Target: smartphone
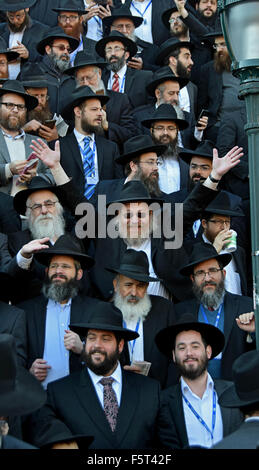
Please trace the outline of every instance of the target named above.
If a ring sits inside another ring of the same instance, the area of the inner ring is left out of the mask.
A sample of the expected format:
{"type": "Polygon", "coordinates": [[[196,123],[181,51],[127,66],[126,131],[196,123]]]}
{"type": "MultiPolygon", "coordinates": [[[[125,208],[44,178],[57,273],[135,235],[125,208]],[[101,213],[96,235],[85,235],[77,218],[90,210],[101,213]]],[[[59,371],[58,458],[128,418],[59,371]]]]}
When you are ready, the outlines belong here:
{"type": "Polygon", "coordinates": [[[201,118],[205,116],[208,116],[209,114],[209,113],[208,109],[202,109],[198,117],[197,122],[198,123],[201,118]]]}
{"type": "Polygon", "coordinates": [[[54,128],[56,121],[57,120],[54,119],[50,120],[46,120],[43,125],[44,125],[52,129],[54,128]]]}

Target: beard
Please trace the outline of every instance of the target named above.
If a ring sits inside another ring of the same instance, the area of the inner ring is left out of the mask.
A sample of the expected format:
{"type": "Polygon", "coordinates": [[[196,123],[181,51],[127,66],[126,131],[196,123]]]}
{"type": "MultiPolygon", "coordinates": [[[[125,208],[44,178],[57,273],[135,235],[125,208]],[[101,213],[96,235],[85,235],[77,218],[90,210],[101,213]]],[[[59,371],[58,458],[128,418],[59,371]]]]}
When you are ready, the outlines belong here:
{"type": "Polygon", "coordinates": [[[152,307],[150,297],[146,292],[143,298],[136,296],[129,295],[123,298],[119,292],[115,292],[113,300],[114,304],[123,314],[123,318],[126,322],[131,321],[136,321],[139,319],[144,320],[148,314],[152,307]],[[133,304],[129,302],[131,300],[136,300],[137,302],[133,304]]]}
{"type": "Polygon", "coordinates": [[[52,119],[53,114],[51,112],[49,108],[49,104],[47,102],[44,107],[40,107],[40,109],[38,106],[32,110],[28,112],[28,117],[27,121],[36,120],[41,123],[44,124],[45,121],[48,120],[52,119]]]}
{"type": "Polygon", "coordinates": [[[65,54],[65,53],[59,56],[57,56],[52,50],[51,53],[50,52],[49,57],[53,64],[56,70],[57,70],[61,73],[62,73],[70,67],[70,58],[69,54],[65,54]]]}
{"type": "Polygon", "coordinates": [[[89,352],[84,351],[79,359],[85,363],[86,367],[87,367],[93,372],[97,375],[103,376],[108,374],[115,369],[115,367],[119,360],[120,355],[118,345],[117,346],[116,350],[108,355],[108,353],[97,347],[93,349],[89,352]],[[100,353],[104,355],[102,362],[97,363],[92,360],[92,355],[96,353],[100,353]]]}
{"type": "MultiPolygon", "coordinates": [[[[58,238],[65,233],[65,220],[64,220],[62,207],[60,205],[60,213],[53,215],[48,213],[47,215],[41,214],[32,222],[29,212],[28,223],[28,227],[31,233],[33,239],[37,239],[41,238],[48,237],[52,240],[54,240],[58,238]]],[[[57,202],[56,206],[59,204],[57,202]]]]}
{"type": "Polygon", "coordinates": [[[229,55],[227,51],[217,51],[214,56],[214,67],[216,71],[216,72],[221,73],[225,71],[230,72],[231,72],[231,60],[229,55]]]}
{"type": "Polygon", "coordinates": [[[24,116],[15,115],[16,119],[14,119],[14,116],[10,116],[10,115],[6,117],[3,116],[2,112],[0,112],[0,123],[3,128],[10,131],[19,131],[25,124],[27,120],[26,115],[26,113],[24,113],[24,116]]]}
{"type": "Polygon", "coordinates": [[[208,283],[207,281],[205,281],[199,286],[194,282],[192,287],[194,295],[198,300],[201,303],[207,308],[211,308],[215,310],[217,309],[222,302],[225,293],[224,280],[223,275],[221,280],[218,284],[210,280],[209,284],[214,285],[216,289],[208,289],[204,292],[203,289],[208,283]]]}
{"type": "Polygon", "coordinates": [[[45,297],[59,303],[72,299],[78,294],[79,290],[79,282],[76,277],[70,280],[67,280],[67,277],[63,275],[58,276],[66,280],[63,282],[54,282],[54,280],[57,275],[55,273],[51,278],[47,278],[44,283],[42,287],[42,292],[45,297]]]}
{"type": "Polygon", "coordinates": [[[204,355],[199,359],[194,358],[191,356],[188,357],[188,359],[193,359],[198,362],[197,363],[195,367],[195,364],[188,365],[188,361],[186,365],[186,363],[187,359],[182,362],[180,362],[175,356],[175,363],[182,377],[186,378],[190,380],[194,380],[200,377],[206,371],[208,364],[208,358],[205,352],[204,351],[204,355]]]}
{"type": "Polygon", "coordinates": [[[30,23],[30,18],[28,13],[26,11],[25,14],[25,18],[22,24],[18,26],[11,23],[7,16],[6,17],[6,21],[11,32],[16,33],[22,32],[24,28],[28,26],[30,23]]]}
{"type": "Polygon", "coordinates": [[[108,70],[113,72],[116,73],[125,65],[126,61],[125,56],[125,52],[121,58],[117,58],[116,56],[111,56],[108,62],[107,68],[108,70]],[[116,62],[114,62],[110,63],[111,58],[112,59],[115,58],[116,60],[116,62]]]}

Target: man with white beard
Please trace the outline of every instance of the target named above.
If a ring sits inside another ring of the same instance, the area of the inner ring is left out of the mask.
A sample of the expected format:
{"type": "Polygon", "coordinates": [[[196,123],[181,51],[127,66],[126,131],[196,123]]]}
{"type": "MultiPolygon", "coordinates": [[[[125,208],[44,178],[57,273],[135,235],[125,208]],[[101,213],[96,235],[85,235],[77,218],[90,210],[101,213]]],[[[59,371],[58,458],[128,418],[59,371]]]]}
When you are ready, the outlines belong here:
{"type": "MultiPolygon", "coordinates": [[[[133,249],[127,249],[123,256],[119,267],[111,268],[106,268],[111,272],[117,274],[113,281],[114,289],[113,303],[123,313],[124,326],[138,332],[139,336],[137,339],[128,342],[128,349],[125,345],[122,362],[126,364],[123,368],[141,373],[141,363],[146,362],[151,364],[148,374],[149,376],[159,380],[162,388],[169,385],[168,380],[168,369],[170,362],[165,356],[160,353],[154,342],[154,338],[159,330],[164,326],[173,324],[175,320],[174,306],[172,302],[160,296],[150,295],[146,292],[150,283],[160,282],[158,278],[149,276],[149,265],[147,255],[142,251],[137,251],[133,249]]],[[[148,363],[142,366],[147,367],[148,363]]]]}

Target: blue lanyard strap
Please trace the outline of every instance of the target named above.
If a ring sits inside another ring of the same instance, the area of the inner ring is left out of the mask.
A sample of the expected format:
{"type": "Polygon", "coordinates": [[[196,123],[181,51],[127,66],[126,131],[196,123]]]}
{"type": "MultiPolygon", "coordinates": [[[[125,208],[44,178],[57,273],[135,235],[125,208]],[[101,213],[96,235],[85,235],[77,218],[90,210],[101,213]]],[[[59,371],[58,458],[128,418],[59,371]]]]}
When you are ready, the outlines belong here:
{"type": "Polygon", "coordinates": [[[212,419],[212,430],[210,430],[206,423],[193,407],[184,394],[182,395],[185,402],[189,408],[198,420],[210,434],[212,441],[216,422],[216,392],[214,388],[213,393],[213,400],[212,419]]]}
{"type": "MultiPolygon", "coordinates": [[[[128,342],[129,345],[131,358],[130,358],[132,361],[135,346],[136,340],[138,338],[136,338],[132,341],[128,342]]],[[[137,332],[137,334],[139,329],[140,323],[140,318],[139,318],[137,323],[136,325],[135,332],[137,332]]],[[[123,325],[125,329],[127,326],[125,321],[123,321],[123,325]]]]}
{"type": "MultiPolygon", "coordinates": [[[[219,308],[216,318],[214,326],[217,327],[218,327],[219,322],[223,306],[223,303],[222,303],[219,308]]],[[[206,323],[209,324],[209,322],[206,315],[205,311],[202,304],[200,306],[202,314],[206,323]]]]}
{"type": "Polygon", "coordinates": [[[143,13],[141,13],[141,12],[135,5],[133,1],[132,0],[132,4],[131,4],[136,11],[140,14],[143,19],[145,14],[152,2],[152,0],[150,0],[150,1],[146,7],[143,13]]]}

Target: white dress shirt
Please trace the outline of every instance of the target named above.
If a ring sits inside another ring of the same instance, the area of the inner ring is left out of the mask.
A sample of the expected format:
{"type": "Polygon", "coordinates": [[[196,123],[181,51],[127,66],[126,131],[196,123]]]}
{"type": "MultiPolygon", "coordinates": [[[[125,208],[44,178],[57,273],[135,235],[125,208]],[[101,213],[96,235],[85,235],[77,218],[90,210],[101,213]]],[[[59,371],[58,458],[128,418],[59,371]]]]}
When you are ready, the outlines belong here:
{"type": "MultiPolygon", "coordinates": [[[[112,377],[114,380],[112,384],[112,387],[116,395],[117,400],[119,407],[120,405],[121,400],[122,384],[122,372],[121,367],[119,362],[115,371],[108,377],[112,377]]],[[[91,370],[89,368],[87,369],[91,379],[101,405],[103,409],[104,408],[103,401],[103,386],[100,382],[100,380],[105,377],[96,374],[91,370]]]]}

